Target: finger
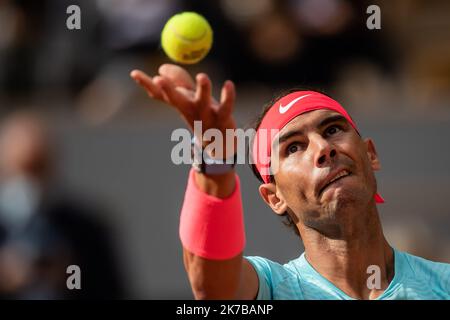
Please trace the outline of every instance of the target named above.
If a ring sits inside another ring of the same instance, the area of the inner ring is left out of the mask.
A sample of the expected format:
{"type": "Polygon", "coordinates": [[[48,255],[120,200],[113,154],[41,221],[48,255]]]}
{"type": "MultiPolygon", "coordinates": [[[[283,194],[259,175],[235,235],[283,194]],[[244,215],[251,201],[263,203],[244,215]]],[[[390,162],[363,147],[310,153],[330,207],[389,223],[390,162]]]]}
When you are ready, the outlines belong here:
{"type": "Polygon", "coordinates": [[[162,64],[159,69],[159,74],[167,78],[173,82],[175,86],[179,86],[188,89],[195,90],[195,82],[189,73],[183,68],[179,66],[172,64],[162,64]]]}
{"type": "Polygon", "coordinates": [[[154,83],[154,79],[153,79],[145,73],[139,70],[133,70],[130,74],[131,78],[133,78],[136,82],[138,84],[145,89],[150,97],[161,100],[163,99],[163,97],[161,89],[154,83]]]}
{"type": "Polygon", "coordinates": [[[161,100],[166,103],[171,104],[169,97],[167,95],[166,91],[164,90],[164,86],[167,86],[167,81],[164,77],[160,76],[156,76],[153,78],[153,82],[156,87],[160,90],[161,94],[161,100]]]}
{"type": "Polygon", "coordinates": [[[227,80],[224,84],[222,88],[221,93],[220,107],[218,112],[220,117],[225,116],[226,116],[232,113],[234,108],[236,94],[235,87],[233,82],[229,80],[227,80]]]}
{"type": "Polygon", "coordinates": [[[211,98],[211,86],[212,88],[211,82],[209,78],[206,74],[202,73],[201,73],[196,76],[197,84],[197,86],[195,96],[195,101],[203,108],[210,106],[211,98]]]}
{"type": "Polygon", "coordinates": [[[177,109],[184,114],[190,113],[191,105],[191,101],[188,96],[174,86],[173,82],[168,79],[164,77],[159,77],[155,80],[161,88],[165,97],[165,101],[177,109]]]}
{"type": "Polygon", "coordinates": [[[194,101],[195,97],[195,91],[181,87],[177,86],[176,89],[178,91],[182,94],[186,96],[190,101],[194,101]]]}

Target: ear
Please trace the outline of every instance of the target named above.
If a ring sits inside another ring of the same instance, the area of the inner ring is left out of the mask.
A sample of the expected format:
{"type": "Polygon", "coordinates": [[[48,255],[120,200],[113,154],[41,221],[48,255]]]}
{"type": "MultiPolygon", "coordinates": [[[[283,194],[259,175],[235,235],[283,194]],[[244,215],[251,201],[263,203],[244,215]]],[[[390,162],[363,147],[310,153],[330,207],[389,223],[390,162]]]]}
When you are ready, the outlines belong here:
{"type": "Polygon", "coordinates": [[[381,166],[373,140],[369,138],[368,138],[364,140],[364,142],[366,145],[366,150],[369,161],[371,164],[372,169],[375,171],[377,171],[381,169],[381,166]]]}
{"type": "Polygon", "coordinates": [[[264,201],[267,203],[276,214],[281,215],[285,213],[288,207],[287,204],[283,198],[278,192],[277,194],[277,188],[275,184],[273,183],[267,183],[259,186],[259,192],[264,201]]]}

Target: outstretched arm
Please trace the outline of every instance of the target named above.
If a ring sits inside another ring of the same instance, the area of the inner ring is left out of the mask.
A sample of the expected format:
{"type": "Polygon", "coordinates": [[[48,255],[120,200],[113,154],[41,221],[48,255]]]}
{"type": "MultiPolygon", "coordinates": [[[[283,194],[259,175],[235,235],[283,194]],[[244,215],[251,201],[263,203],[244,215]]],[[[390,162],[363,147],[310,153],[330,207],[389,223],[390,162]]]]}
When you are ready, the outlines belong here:
{"type": "MultiPolygon", "coordinates": [[[[197,75],[195,82],[186,70],[178,66],[170,64],[164,64],[159,69],[159,74],[153,78],[138,70],[131,71],[131,76],[137,83],[143,87],[151,98],[162,101],[175,108],[193,131],[194,121],[201,121],[203,130],[214,128],[219,129],[225,137],[225,129],[235,129],[236,125],[232,114],[235,98],[235,91],[234,84],[230,81],[226,81],[222,88],[220,102],[215,101],[211,94],[212,85],[208,76],[202,73],[197,75]]],[[[234,257],[218,260],[208,259],[190,251],[183,246],[183,256],[185,268],[194,294],[196,299],[255,299],[258,289],[258,279],[255,270],[243,257],[241,252],[234,257]]],[[[225,201],[236,189],[236,175],[234,170],[221,175],[209,175],[195,172],[193,178],[199,191],[216,198],[220,201],[225,201]]],[[[227,146],[225,141],[223,155],[230,148],[235,146],[227,146]]],[[[207,147],[208,141],[203,141],[203,147],[207,147]]]]}

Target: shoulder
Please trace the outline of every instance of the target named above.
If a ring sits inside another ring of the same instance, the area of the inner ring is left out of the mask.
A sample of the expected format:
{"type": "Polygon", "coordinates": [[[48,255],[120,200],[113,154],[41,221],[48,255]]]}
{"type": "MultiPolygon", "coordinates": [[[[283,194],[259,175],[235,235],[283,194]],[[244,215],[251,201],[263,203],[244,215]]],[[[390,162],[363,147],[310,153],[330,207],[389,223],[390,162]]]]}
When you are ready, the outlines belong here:
{"type": "Polygon", "coordinates": [[[424,258],[407,253],[408,252],[397,251],[398,255],[404,260],[406,261],[411,270],[416,276],[422,274],[426,274],[431,275],[435,274],[450,273],[450,264],[447,263],[437,262],[425,259],[424,258]]]}
{"type": "Polygon", "coordinates": [[[418,280],[422,280],[427,283],[431,286],[437,287],[449,293],[450,293],[450,264],[446,263],[432,261],[410,254],[406,252],[397,251],[398,257],[404,261],[402,272],[406,273],[418,280]]]}
{"type": "Polygon", "coordinates": [[[245,256],[245,259],[250,262],[257,274],[259,279],[259,288],[258,299],[302,299],[302,295],[299,289],[299,274],[298,270],[295,266],[299,264],[301,259],[301,255],[299,258],[292,260],[285,264],[281,264],[266,258],[258,256],[245,256]]]}
{"type": "Polygon", "coordinates": [[[277,262],[270,260],[270,259],[258,256],[246,256],[245,258],[252,264],[254,268],[264,273],[269,276],[277,278],[283,278],[297,275],[297,271],[294,267],[294,265],[298,264],[300,257],[294,260],[292,260],[285,264],[281,264],[277,262]]]}

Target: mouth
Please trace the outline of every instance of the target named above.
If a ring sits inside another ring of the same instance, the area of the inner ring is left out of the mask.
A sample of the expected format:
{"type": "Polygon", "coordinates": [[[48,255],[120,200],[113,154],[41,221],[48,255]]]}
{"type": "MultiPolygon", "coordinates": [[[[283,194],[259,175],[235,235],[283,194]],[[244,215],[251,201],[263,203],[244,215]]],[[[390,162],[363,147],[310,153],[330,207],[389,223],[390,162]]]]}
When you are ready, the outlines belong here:
{"type": "Polygon", "coordinates": [[[338,171],[340,172],[333,177],[332,177],[330,181],[325,183],[325,185],[321,187],[319,191],[319,195],[321,195],[329,186],[342,179],[351,175],[352,174],[348,171],[344,169],[345,170],[338,171]]]}

